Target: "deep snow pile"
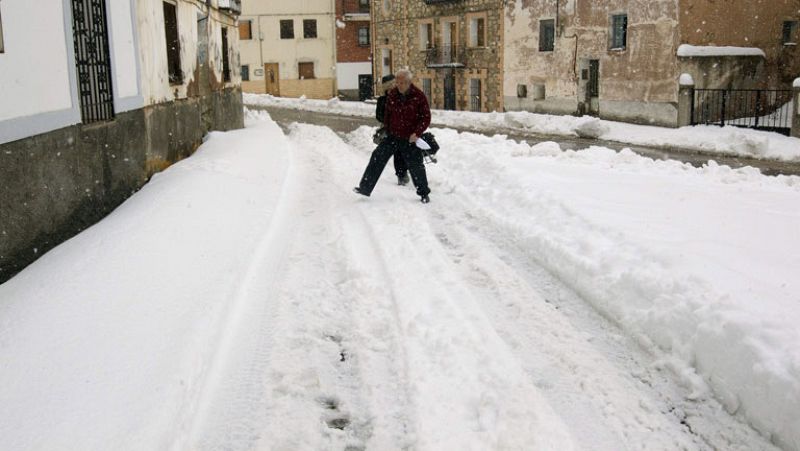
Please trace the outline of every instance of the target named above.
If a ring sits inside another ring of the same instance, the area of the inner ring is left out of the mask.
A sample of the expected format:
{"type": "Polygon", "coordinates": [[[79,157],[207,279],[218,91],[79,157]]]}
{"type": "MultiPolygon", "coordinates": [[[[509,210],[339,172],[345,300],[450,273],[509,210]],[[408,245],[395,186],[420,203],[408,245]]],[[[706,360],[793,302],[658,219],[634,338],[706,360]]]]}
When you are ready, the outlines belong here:
{"type": "MultiPolygon", "coordinates": [[[[752,167],[735,170],[714,164],[698,169],[675,161],[655,161],[627,151],[619,152],[603,148],[563,152],[555,142],[531,146],[496,136],[492,138],[449,130],[435,130],[442,149],[439,163],[445,173],[433,193],[434,205],[447,204],[447,193],[463,193],[474,202],[475,215],[486,215],[518,239],[519,245],[533,249],[540,261],[608,316],[639,338],[645,346],[666,351],[662,364],[674,370],[701,398],[709,385],[730,413],[741,413],[760,431],[788,449],[800,449],[800,286],[800,177],[765,177],[752,167]]],[[[350,140],[367,143],[371,129],[362,126],[350,140]]]]}
{"type": "MultiPolygon", "coordinates": [[[[485,113],[433,110],[432,123],[439,125],[473,129],[477,131],[518,131],[549,135],[580,136],[637,145],[679,148],[709,153],[788,161],[800,161],[800,139],[788,137],[775,133],[732,127],[697,126],[674,129],[609,121],[588,117],[558,116],[525,112],[485,113]]],[[[342,102],[337,99],[326,100],[294,99],[246,93],[243,98],[246,105],[257,106],[272,106],[366,117],[374,117],[375,105],[357,102],[342,102]]]]}
{"type": "Polygon", "coordinates": [[[0,448],[9,450],[42,449],[166,449],[190,423],[202,382],[212,361],[226,315],[233,308],[257,238],[268,228],[284,183],[288,161],[286,152],[267,153],[264,146],[285,147],[286,139],[275,124],[261,121],[244,130],[227,133],[212,133],[196,154],[157,175],[140,191],[101,222],[43,256],[40,260],[0,287],[0,448]]]}

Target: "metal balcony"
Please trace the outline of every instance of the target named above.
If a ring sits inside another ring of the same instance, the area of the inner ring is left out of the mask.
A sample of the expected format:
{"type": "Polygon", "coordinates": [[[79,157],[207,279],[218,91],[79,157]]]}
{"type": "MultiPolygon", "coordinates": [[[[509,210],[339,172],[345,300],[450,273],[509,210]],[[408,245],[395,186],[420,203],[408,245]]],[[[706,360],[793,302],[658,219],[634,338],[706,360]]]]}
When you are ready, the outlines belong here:
{"type": "Polygon", "coordinates": [[[241,15],[241,0],[218,0],[218,5],[220,10],[227,11],[235,15],[241,15]]]}
{"type": "Polygon", "coordinates": [[[426,51],[426,66],[430,68],[455,68],[464,67],[466,62],[465,55],[465,48],[456,46],[447,46],[443,47],[437,47],[431,48],[426,51]]]}

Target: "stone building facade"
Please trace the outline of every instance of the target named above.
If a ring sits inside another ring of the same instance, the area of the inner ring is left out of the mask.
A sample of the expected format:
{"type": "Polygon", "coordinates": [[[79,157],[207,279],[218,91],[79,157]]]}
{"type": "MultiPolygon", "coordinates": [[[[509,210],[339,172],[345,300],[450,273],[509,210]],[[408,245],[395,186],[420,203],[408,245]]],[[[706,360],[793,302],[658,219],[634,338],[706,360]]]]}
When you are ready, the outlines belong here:
{"type": "Polygon", "coordinates": [[[42,0],[34,1],[0,1],[0,24],[4,40],[0,56],[0,163],[0,284],[55,246],[98,221],[138,190],[153,174],[192,154],[209,130],[229,130],[244,126],[236,32],[237,1],[227,0],[42,0]]]}
{"type": "Polygon", "coordinates": [[[800,14],[800,0],[757,0],[750,2],[722,2],[707,0],[654,0],[646,2],[633,2],[625,0],[508,0],[505,9],[505,33],[504,96],[506,109],[561,114],[591,114],[614,120],[670,126],[678,126],[679,76],[684,73],[692,75],[698,87],[713,89],[746,88],[787,88],[800,69],[794,30],[800,14]],[[738,53],[723,48],[729,46],[739,47],[738,53]]]}
{"type": "Polygon", "coordinates": [[[504,25],[502,0],[374,0],[372,4],[373,32],[373,70],[377,84],[383,76],[402,68],[408,68],[414,73],[416,85],[426,93],[432,108],[471,111],[502,111],[504,99],[502,91],[504,47],[503,33],[504,25]]]}
{"type": "Polygon", "coordinates": [[[336,77],[339,97],[345,100],[365,100],[372,97],[373,78],[372,74],[371,49],[371,27],[370,10],[371,0],[336,0],[336,40],[337,52],[336,77]]]}

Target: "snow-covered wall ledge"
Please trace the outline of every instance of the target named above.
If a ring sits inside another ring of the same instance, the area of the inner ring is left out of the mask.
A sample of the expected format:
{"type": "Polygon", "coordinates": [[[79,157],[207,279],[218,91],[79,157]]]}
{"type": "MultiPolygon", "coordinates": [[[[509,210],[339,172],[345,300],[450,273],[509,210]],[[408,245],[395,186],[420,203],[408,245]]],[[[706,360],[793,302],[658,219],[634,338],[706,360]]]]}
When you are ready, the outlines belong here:
{"type": "Polygon", "coordinates": [[[765,58],[766,54],[762,49],[753,47],[712,46],[697,46],[686,44],[678,46],[677,55],[679,57],[744,57],[760,57],[765,58]]]}

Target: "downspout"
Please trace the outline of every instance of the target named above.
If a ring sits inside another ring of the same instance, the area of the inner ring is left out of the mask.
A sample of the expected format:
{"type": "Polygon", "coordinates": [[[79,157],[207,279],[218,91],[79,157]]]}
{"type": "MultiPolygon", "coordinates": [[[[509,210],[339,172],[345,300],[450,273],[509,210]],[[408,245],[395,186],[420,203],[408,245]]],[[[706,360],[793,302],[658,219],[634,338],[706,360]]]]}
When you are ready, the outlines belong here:
{"type": "Polygon", "coordinates": [[[336,0],[331,0],[332,9],[333,15],[332,27],[333,33],[332,37],[333,57],[333,97],[338,98],[338,76],[337,69],[338,65],[337,44],[337,34],[338,30],[337,23],[338,18],[336,12],[336,0]]]}

